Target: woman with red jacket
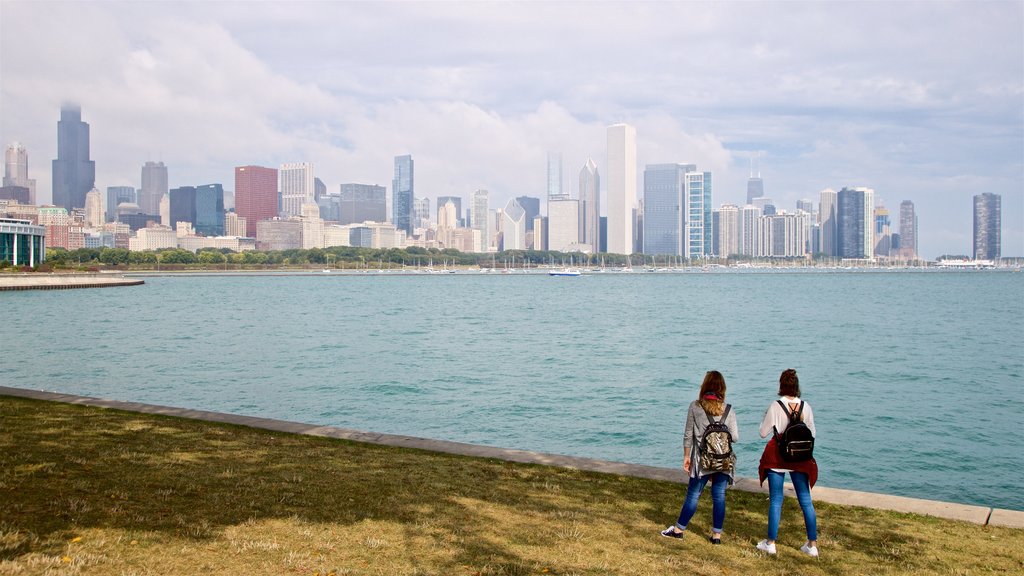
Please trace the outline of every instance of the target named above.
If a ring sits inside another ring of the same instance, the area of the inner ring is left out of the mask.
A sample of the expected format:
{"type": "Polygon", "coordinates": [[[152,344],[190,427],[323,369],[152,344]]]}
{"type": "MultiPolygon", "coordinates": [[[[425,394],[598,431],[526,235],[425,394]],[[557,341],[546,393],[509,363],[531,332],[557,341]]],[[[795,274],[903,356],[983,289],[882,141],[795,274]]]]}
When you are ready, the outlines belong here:
{"type": "Polygon", "coordinates": [[[806,529],[807,541],[799,550],[812,557],[818,557],[816,515],[809,489],[816,483],[818,472],[816,461],[812,458],[797,462],[783,461],[774,434],[782,434],[790,423],[790,414],[800,414],[801,419],[814,437],[816,433],[811,406],[800,399],[799,381],[795,369],[786,369],[780,376],[778,394],[781,400],[770,403],[760,427],[761,438],[773,435],[772,439],[766,444],[759,464],[759,476],[761,484],[767,479],[769,484],[770,503],[768,517],[768,530],[767,539],[759,541],[756,548],[772,555],[776,554],[776,543],[783,502],[783,487],[785,473],[789,472],[797,498],[802,510],[806,529]]]}

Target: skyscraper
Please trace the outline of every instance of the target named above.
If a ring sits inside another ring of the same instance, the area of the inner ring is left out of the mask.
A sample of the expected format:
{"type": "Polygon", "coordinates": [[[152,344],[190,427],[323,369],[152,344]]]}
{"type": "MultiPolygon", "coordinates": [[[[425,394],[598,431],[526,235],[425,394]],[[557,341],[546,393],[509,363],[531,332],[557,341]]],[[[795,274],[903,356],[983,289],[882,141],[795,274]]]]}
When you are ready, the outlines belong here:
{"type": "Polygon", "coordinates": [[[282,196],[282,207],[281,212],[286,216],[299,216],[302,212],[302,205],[308,203],[315,203],[315,188],[314,167],[312,163],[306,162],[282,164],[278,172],[279,184],[278,188],[282,196]]]}
{"type": "Polygon", "coordinates": [[[723,204],[719,209],[713,212],[713,221],[714,237],[712,253],[720,257],[724,258],[738,253],[739,239],[738,229],[739,221],[739,207],[732,204],[723,204]]]}
{"type": "Polygon", "coordinates": [[[819,227],[819,244],[820,252],[826,256],[835,257],[839,255],[837,247],[837,193],[833,190],[828,188],[821,191],[820,198],[818,219],[819,227]]]}
{"type": "Polygon", "coordinates": [[[738,209],[737,236],[737,249],[739,254],[749,256],[758,256],[758,251],[759,224],[760,222],[761,210],[751,203],[738,209]]]}
{"type": "Polygon", "coordinates": [[[836,226],[836,255],[842,258],[871,259],[874,255],[874,190],[861,187],[852,189],[843,188],[837,193],[836,226]]]}
{"type": "Polygon", "coordinates": [[[168,195],[170,203],[170,227],[176,230],[179,230],[179,223],[187,223],[193,226],[195,222],[196,200],[196,187],[184,186],[170,190],[168,195]]]}
{"type": "Polygon", "coordinates": [[[901,202],[900,209],[899,225],[900,243],[899,256],[906,259],[917,259],[917,231],[918,227],[915,207],[912,201],[906,200],[901,202]]]}
{"type": "Polygon", "coordinates": [[[487,190],[480,189],[472,193],[471,198],[471,222],[472,228],[480,231],[481,241],[481,250],[486,252],[491,243],[491,232],[490,220],[488,216],[489,208],[489,194],[487,190]]]}
{"type": "MultiPolygon", "coordinates": [[[[130,186],[111,186],[107,188],[106,221],[117,221],[117,205],[124,203],[137,203],[135,188],[130,186]]],[[[156,212],[152,212],[148,214],[156,214],[156,212]]]]}
{"type": "Polygon", "coordinates": [[[525,212],[526,225],[526,229],[528,233],[533,231],[534,220],[540,213],[540,199],[536,197],[524,196],[515,197],[516,202],[522,207],[525,212]]]}
{"type": "Polygon", "coordinates": [[[256,238],[257,230],[257,223],[262,220],[273,218],[278,215],[278,169],[258,166],[244,166],[235,168],[235,212],[246,220],[246,237],[256,238]]]}
{"type": "Polygon", "coordinates": [[[86,194],[85,201],[85,224],[89,227],[97,227],[103,224],[104,220],[104,215],[102,195],[98,189],[94,188],[86,194]]]}
{"type": "Polygon", "coordinates": [[[459,221],[462,219],[462,206],[461,197],[451,196],[439,196],[437,199],[437,221],[440,226],[441,212],[445,204],[450,201],[454,205],[455,213],[455,225],[452,225],[451,228],[463,227],[463,223],[459,221]]]}
{"type": "Polygon", "coordinates": [[[411,237],[413,228],[414,171],[414,163],[411,155],[403,155],[394,157],[394,174],[392,190],[393,197],[392,212],[392,222],[397,230],[405,231],[411,237]]]}
{"type": "Polygon", "coordinates": [[[84,208],[86,194],[93,189],[95,182],[95,162],[89,159],[89,125],[81,120],[81,107],[74,104],[66,104],[61,107],[61,116],[57,126],[58,136],[58,154],[52,165],[52,196],[53,204],[71,210],[75,208],[84,208]]]}
{"type": "Polygon", "coordinates": [[[430,224],[430,200],[426,197],[421,198],[414,198],[413,207],[413,228],[428,228],[430,224]]]}
{"type": "Polygon", "coordinates": [[[4,187],[13,186],[23,187],[29,190],[28,204],[36,204],[36,184],[35,180],[28,177],[28,157],[26,149],[20,144],[16,142],[8,146],[5,153],[5,171],[2,183],[4,187]]]}
{"type": "Polygon", "coordinates": [[[506,205],[502,213],[502,246],[503,250],[522,250],[526,248],[526,212],[520,204],[514,199],[510,199],[506,205]]]}
{"type": "Polygon", "coordinates": [[[198,186],[195,190],[195,212],[193,221],[195,232],[200,235],[212,237],[224,235],[224,194],[222,185],[218,183],[198,186]]]}
{"type": "Polygon", "coordinates": [[[345,225],[370,221],[384,224],[387,218],[386,209],[386,188],[382,186],[351,183],[340,184],[340,216],[339,223],[345,225]]]}
{"type": "Polygon", "coordinates": [[[687,258],[696,259],[710,255],[712,243],[712,225],[711,221],[712,203],[712,172],[693,172],[685,174],[686,222],[684,254],[687,258]]]}
{"type": "Polygon", "coordinates": [[[747,184],[747,199],[746,197],[747,204],[752,204],[755,198],[759,198],[764,196],[764,188],[763,181],[760,175],[754,176],[752,173],[747,184]]]}
{"type": "Polygon", "coordinates": [[[547,196],[549,200],[553,199],[557,200],[566,199],[570,196],[563,191],[562,157],[561,153],[555,152],[548,152],[547,157],[547,196]]]}
{"type": "Polygon", "coordinates": [[[874,254],[877,256],[883,256],[887,257],[891,256],[892,248],[891,223],[890,214],[887,208],[883,206],[876,206],[874,210],[874,254]]]}
{"type": "Polygon", "coordinates": [[[973,197],[974,202],[973,221],[973,259],[992,260],[1000,259],[1001,254],[1001,196],[993,193],[983,193],[973,197]]]}
{"type": "Polygon", "coordinates": [[[141,170],[141,187],[138,193],[138,198],[137,202],[142,212],[146,214],[159,214],[160,201],[169,193],[167,167],[161,162],[146,161],[141,170]]]}
{"type": "Polygon", "coordinates": [[[637,167],[636,128],[627,124],[615,124],[607,128],[607,155],[608,177],[607,197],[608,201],[607,220],[607,249],[609,253],[628,254],[633,252],[634,231],[633,226],[636,201],[636,173],[637,167]]]}
{"type": "Polygon", "coordinates": [[[593,253],[598,253],[600,249],[600,179],[596,163],[589,157],[579,174],[579,197],[581,216],[580,242],[589,246],[593,253]]]}
{"type": "Polygon", "coordinates": [[[654,164],[645,166],[643,183],[644,217],[644,243],[643,250],[644,254],[683,256],[686,203],[685,201],[686,173],[697,170],[694,165],[674,164],[654,164]]]}
{"type": "Polygon", "coordinates": [[[566,198],[560,199],[548,200],[548,224],[547,245],[549,250],[560,251],[570,251],[577,250],[580,239],[580,216],[579,201],[575,199],[566,198]]]}

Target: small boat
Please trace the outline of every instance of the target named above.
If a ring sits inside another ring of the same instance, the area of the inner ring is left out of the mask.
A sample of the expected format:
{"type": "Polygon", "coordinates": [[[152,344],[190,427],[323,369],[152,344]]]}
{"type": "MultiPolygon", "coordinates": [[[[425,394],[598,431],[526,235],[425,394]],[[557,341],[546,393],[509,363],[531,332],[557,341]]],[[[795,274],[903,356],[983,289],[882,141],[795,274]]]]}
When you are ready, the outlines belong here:
{"type": "Polygon", "coordinates": [[[581,276],[581,271],[577,269],[564,268],[560,270],[549,270],[549,276],[581,276]]]}

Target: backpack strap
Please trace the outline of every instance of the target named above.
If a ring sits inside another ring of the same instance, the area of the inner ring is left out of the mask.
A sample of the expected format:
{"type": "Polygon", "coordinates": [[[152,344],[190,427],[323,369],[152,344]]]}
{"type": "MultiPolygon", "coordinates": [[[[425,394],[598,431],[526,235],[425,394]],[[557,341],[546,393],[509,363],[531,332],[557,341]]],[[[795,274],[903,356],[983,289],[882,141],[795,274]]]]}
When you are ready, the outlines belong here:
{"type": "Polygon", "coordinates": [[[731,408],[731,404],[727,404],[723,413],[718,423],[724,423],[729,413],[731,408]]]}
{"type": "Polygon", "coordinates": [[[804,402],[801,400],[799,407],[795,415],[795,420],[798,422],[802,421],[802,413],[804,406],[804,402]]]}
{"type": "Polygon", "coordinates": [[[776,402],[780,405],[789,419],[790,423],[794,423],[802,421],[802,413],[804,402],[801,400],[798,410],[796,412],[792,412],[780,398],[776,402]]]}

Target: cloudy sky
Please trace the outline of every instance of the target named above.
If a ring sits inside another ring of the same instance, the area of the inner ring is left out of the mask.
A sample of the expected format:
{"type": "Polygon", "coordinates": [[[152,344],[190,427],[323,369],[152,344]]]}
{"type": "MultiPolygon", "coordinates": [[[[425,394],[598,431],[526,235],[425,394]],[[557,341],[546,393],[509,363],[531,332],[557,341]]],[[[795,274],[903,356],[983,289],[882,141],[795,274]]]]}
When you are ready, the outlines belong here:
{"type": "Polygon", "coordinates": [[[828,187],[870,186],[895,215],[902,200],[915,201],[920,221],[920,250],[925,257],[971,253],[972,195],[985,191],[1003,195],[1003,256],[1024,255],[1024,2],[628,3],[538,2],[501,3],[259,2],[68,2],[0,0],[0,143],[23,142],[42,201],[50,198],[50,163],[56,154],[56,123],[62,101],[78,102],[91,129],[98,187],[140,184],[140,165],[150,159],[168,163],[171,187],[217,182],[232,190],[234,165],[311,161],[331,192],[345,181],[390,185],[394,155],[410,153],[416,162],[416,196],[467,195],[479,187],[492,191],[492,208],[517,195],[544,196],[546,151],[563,152],[566,185],[571,187],[588,156],[605,172],[605,126],[621,121],[637,126],[640,164],[688,162],[715,173],[715,204],[744,201],[751,156],[758,154],[767,194],[784,210],[828,187]]]}

